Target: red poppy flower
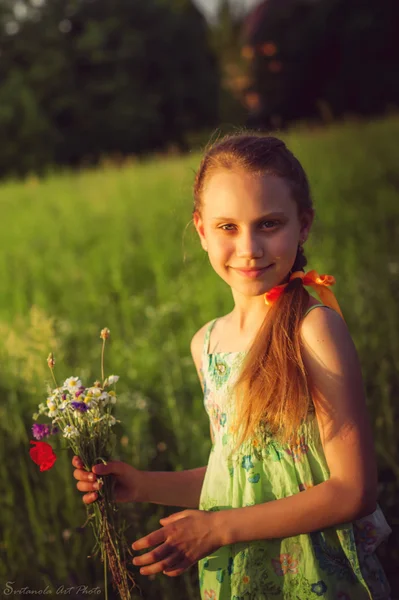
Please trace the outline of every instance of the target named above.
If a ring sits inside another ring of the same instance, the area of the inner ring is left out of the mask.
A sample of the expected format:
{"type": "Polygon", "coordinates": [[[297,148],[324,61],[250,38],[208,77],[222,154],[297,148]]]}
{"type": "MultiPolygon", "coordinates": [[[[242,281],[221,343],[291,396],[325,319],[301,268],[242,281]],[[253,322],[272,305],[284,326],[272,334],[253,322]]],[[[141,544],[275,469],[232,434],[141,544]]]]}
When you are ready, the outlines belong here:
{"type": "Polygon", "coordinates": [[[29,452],[31,457],[34,462],[40,466],[40,471],[50,470],[54,464],[57,458],[50,444],[45,442],[37,441],[30,441],[30,444],[34,444],[35,447],[31,448],[29,452]]]}

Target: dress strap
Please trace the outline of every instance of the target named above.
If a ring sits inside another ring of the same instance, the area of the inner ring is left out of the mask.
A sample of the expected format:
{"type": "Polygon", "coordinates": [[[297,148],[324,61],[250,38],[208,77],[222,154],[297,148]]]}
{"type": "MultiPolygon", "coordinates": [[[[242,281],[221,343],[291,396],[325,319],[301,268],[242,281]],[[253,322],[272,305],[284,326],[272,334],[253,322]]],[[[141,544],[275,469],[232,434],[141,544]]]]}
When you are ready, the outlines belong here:
{"type": "Polygon", "coordinates": [[[210,339],[211,332],[218,318],[214,318],[209,324],[205,333],[204,339],[203,350],[203,356],[208,354],[209,353],[209,349],[210,339]]]}
{"type": "Polygon", "coordinates": [[[331,310],[335,310],[330,307],[324,304],[316,304],[312,306],[305,312],[303,318],[313,309],[317,307],[321,307],[330,308],[331,310]]]}
{"type": "Polygon", "coordinates": [[[210,337],[211,332],[215,323],[217,319],[215,317],[209,324],[205,332],[202,354],[201,359],[201,366],[200,368],[202,384],[204,388],[206,377],[206,373],[208,368],[209,360],[208,356],[210,337]]]}

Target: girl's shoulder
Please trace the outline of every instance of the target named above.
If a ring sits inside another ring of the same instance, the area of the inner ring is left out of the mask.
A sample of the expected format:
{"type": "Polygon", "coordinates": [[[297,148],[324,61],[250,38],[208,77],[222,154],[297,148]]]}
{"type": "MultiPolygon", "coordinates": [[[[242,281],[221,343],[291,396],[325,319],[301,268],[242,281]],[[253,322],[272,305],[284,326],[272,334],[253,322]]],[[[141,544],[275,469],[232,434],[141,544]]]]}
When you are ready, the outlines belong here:
{"type": "Polygon", "coordinates": [[[300,332],[302,340],[308,347],[314,351],[318,350],[322,347],[339,348],[342,352],[348,345],[352,347],[353,341],[348,328],[344,320],[336,310],[318,302],[315,298],[310,297],[308,308],[305,313],[300,326],[300,332]]]}

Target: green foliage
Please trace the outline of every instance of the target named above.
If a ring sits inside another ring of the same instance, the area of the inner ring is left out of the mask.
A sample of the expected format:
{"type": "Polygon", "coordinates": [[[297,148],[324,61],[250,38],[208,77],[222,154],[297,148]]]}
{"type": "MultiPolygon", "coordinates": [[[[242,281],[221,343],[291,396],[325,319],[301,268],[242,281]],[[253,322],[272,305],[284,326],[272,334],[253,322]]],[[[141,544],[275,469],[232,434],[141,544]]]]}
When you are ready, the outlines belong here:
{"type": "Polygon", "coordinates": [[[40,172],[50,164],[93,164],[103,155],[136,154],[165,149],[172,145],[185,149],[187,133],[215,125],[217,120],[219,81],[217,65],[208,44],[206,22],[190,0],[114,0],[53,0],[44,2],[41,8],[29,8],[26,17],[18,21],[19,31],[13,34],[7,33],[7,25],[14,22],[12,7],[0,6],[0,133],[7,144],[2,144],[0,151],[0,175],[40,172]]]}
{"type": "MultiPolygon", "coordinates": [[[[4,483],[2,495],[0,562],[1,579],[38,589],[50,585],[103,585],[102,565],[88,558],[92,545],[91,530],[81,528],[87,517],[72,475],[71,458],[61,442],[53,442],[59,459],[52,470],[41,474],[28,456],[32,412],[44,397],[48,352],[55,351],[57,379],[77,374],[87,383],[100,375],[101,327],[108,326],[112,332],[106,357],[106,374],[119,374],[117,417],[123,421],[116,430],[119,440],[117,457],[143,469],[164,470],[192,468],[206,464],[210,448],[209,425],[189,348],[191,337],[204,323],[232,308],[231,292],[211,269],[191,227],[184,231],[191,216],[191,186],[199,155],[178,159],[138,163],[122,169],[108,169],[50,175],[41,180],[28,179],[23,183],[6,183],[0,188],[1,236],[0,358],[1,362],[0,475],[4,483]]],[[[316,220],[306,251],[310,267],[337,277],[335,290],[360,356],[378,453],[381,487],[380,502],[395,532],[384,554],[387,571],[399,560],[397,496],[399,492],[399,444],[395,429],[398,416],[399,369],[398,310],[399,238],[397,210],[398,117],[363,125],[347,124],[322,131],[297,130],[283,136],[309,173],[316,209],[316,220]]],[[[199,598],[196,567],[180,578],[171,579],[161,575],[149,580],[135,572],[145,599],[199,598]]],[[[175,510],[155,505],[132,505],[122,509],[130,526],[127,535],[130,542],[159,527],[159,518],[175,510]]]]}
{"type": "Polygon", "coordinates": [[[13,69],[0,86],[0,136],[3,141],[0,152],[1,156],[0,160],[3,172],[23,174],[30,171],[43,172],[43,166],[51,160],[54,149],[54,138],[49,121],[43,113],[31,88],[26,82],[22,71],[18,69],[13,69]]]}

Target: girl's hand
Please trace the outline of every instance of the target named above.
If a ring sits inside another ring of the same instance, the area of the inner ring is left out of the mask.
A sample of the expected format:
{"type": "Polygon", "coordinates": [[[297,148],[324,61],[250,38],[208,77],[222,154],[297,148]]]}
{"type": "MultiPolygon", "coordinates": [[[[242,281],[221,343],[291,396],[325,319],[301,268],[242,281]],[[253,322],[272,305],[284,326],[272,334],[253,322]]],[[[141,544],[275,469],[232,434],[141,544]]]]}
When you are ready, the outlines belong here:
{"type": "Polygon", "coordinates": [[[141,574],[148,575],[162,572],[171,577],[180,575],[199,560],[210,554],[222,545],[220,535],[214,519],[217,513],[199,510],[184,510],[159,521],[163,527],[138,540],[132,544],[133,550],[139,550],[158,545],[153,550],[133,559],[133,565],[147,565],[140,570],[141,574]]]}
{"type": "Polygon", "coordinates": [[[72,460],[72,465],[76,467],[73,475],[78,481],[76,486],[79,491],[87,492],[82,499],[85,504],[89,504],[97,500],[98,494],[96,490],[100,489],[102,484],[101,477],[104,475],[112,474],[115,480],[113,501],[121,503],[143,501],[145,497],[145,493],[142,475],[142,472],[124,462],[118,461],[109,461],[107,465],[101,464],[96,465],[92,468],[92,472],[86,471],[82,462],[79,457],[74,456],[72,460]],[[99,480],[97,476],[100,476],[99,480]]]}

